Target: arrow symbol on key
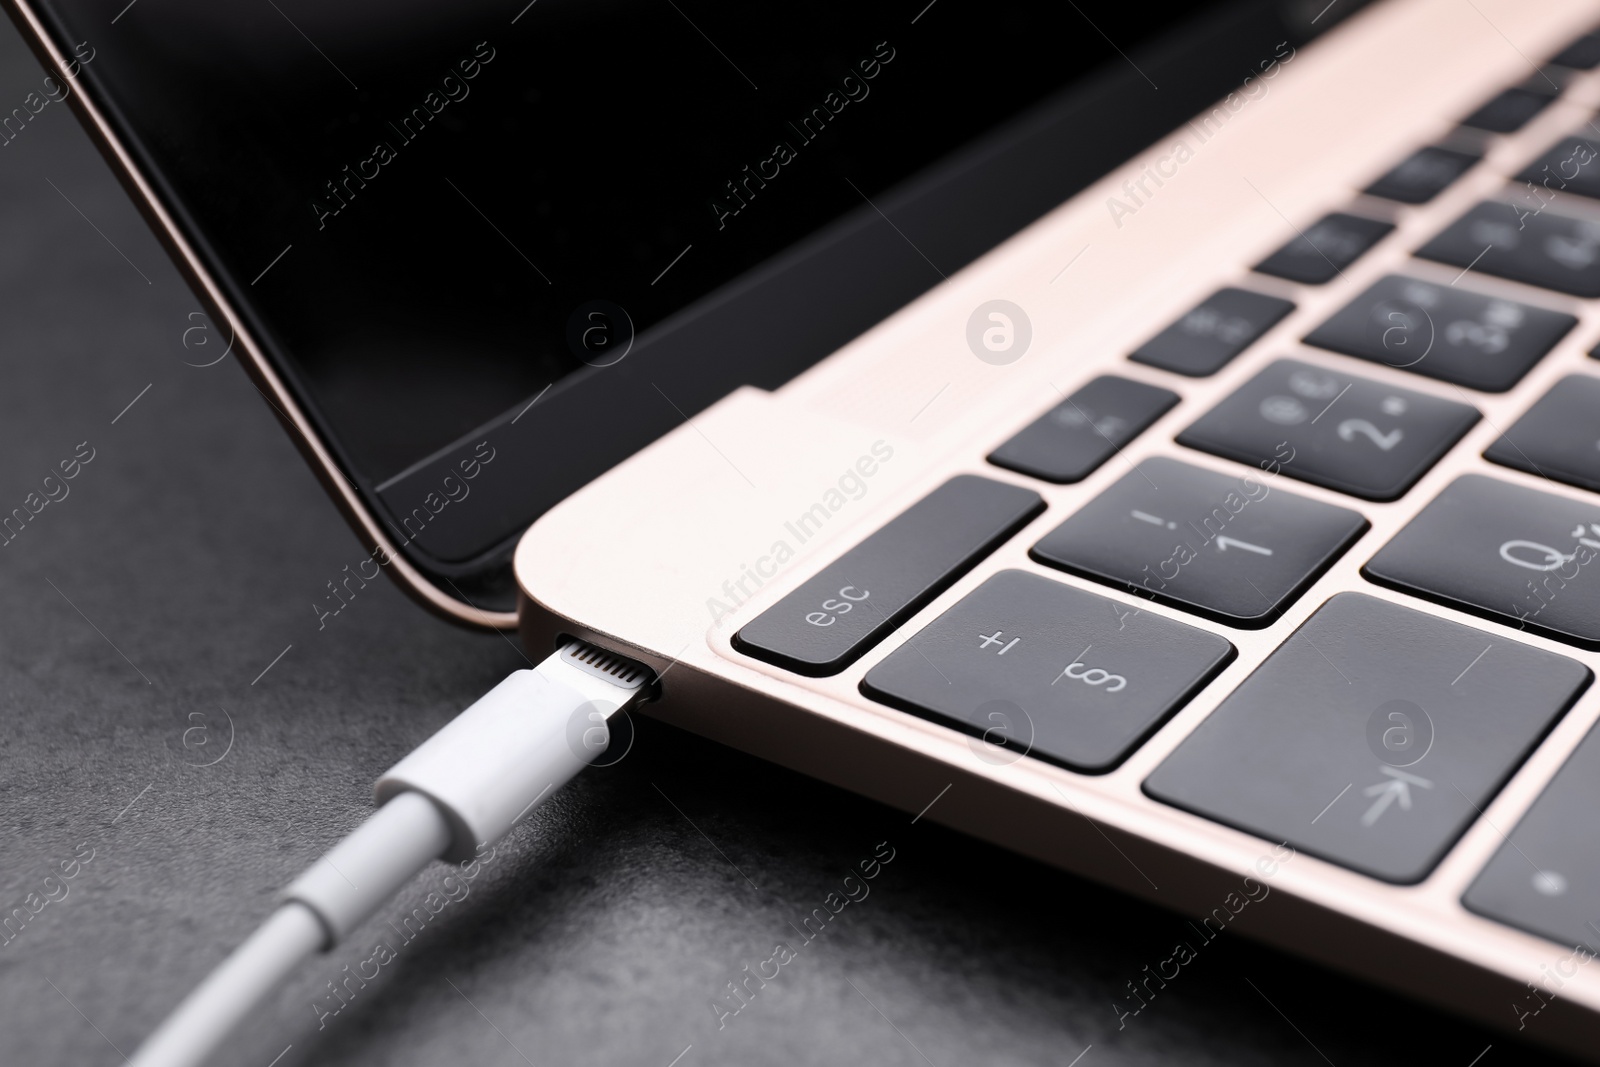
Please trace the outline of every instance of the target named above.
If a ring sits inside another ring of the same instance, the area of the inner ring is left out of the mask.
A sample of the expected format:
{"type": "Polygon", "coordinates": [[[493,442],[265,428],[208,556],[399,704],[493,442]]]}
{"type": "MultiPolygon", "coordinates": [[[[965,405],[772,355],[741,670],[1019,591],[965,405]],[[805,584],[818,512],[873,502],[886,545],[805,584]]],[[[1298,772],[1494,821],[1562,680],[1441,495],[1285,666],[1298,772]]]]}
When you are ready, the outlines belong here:
{"type": "Polygon", "coordinates": [[[1393,803],[1398,803],[1401,810],[1410,810],[1412,806],[1410,786],[1414,785],[1424,789],[1431,789],[1433,782],[1390,767],[1384,767],[1381,772],[1389,776],[1390,780],[1367,787],[1363,792],[1366,796],[1377,798],[1361,819],[1361,824],[1366,827],[1372,827],[1393,803]]]}

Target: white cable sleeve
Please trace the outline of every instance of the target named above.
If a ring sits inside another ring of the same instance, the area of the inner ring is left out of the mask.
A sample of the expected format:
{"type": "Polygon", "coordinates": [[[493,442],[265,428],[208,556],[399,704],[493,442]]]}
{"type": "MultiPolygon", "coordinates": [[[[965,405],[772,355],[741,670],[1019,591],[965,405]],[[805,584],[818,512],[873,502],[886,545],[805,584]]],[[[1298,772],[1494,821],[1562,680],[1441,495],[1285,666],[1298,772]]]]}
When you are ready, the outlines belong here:
{"type": "Polygon", "coordinates": [[[587,729],[601,728],[626,698],[615,687],[576,670],[553,657],[538,667],[513,673],[383,775],[376,784],[375,797],[380,803],[405,791],[421,792],[440,806],[451,824],[452,840],[444,858],[454,863],[472,858],[479,845],[497,840],[539,803],[555,792],[605,749],[581,743],[587,729]],[[528,715],[528,708],[563,709],[563,714],[528,715]]]}
{"type": "Polygon", "coordinates": [[[316,915],[299,903],[291,902],[280,906],[253,934],[200,984],[140,1047],[129,1062],[130,1067],[195,1067],[204,1062],[232,1031],[290,973],[324,946],[327,934],[316,915]]]}
{"type": "Polygon", "coordinates": [[[285,977],[312,955],[333,945],[371,915],[448,846],[451,832],[442,813],[426,798],[413,792],[397,795],[291,884],[279,909],[192,992],[130,1060],[131,1067],[195,1067],[203,1062],[233,1030],[285,977]]]}
{"type": "Polygon", "coordinates": [[[401,888],[448,847],[452,836],[444,816],[428,798],[415,793],[401,793],[392,799],[291,883],[283,895],[285,902],[296,901],[311,909],[324,924],[328,948],[344,939],[351,931],[371,916],[401,888]]]}
{"type": "Polygon", "coordinates": [[[433,859],[470,859],[479,844],[493,842],[602,753],[609,743],[608,718],[645,694],[649,671],[586,644],[573,641],[534,669],[515,672],[386,773],[374,787],[379,810],[290,885],[278,910],[182,1002],[129,1060],[130,1067],[199,1067],[280,982],[309,956],[332,947],[368,919],[433,859]]]}

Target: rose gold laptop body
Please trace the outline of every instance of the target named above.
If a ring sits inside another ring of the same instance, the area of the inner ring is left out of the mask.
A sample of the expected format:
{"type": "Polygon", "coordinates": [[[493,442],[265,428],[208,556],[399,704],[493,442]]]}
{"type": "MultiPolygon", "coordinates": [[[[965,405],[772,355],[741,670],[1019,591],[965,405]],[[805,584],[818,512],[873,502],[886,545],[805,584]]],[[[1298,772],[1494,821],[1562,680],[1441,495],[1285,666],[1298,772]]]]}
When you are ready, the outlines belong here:
{"type": "MultiPolygon", "coordinates": [[[[1299,483],[1292,492],[1361,511],[1372,528],[1275,623],[1261,630],[1237,630],[1036,564],[1028,547],[1148,456],[1166,456],[1236,476],[1252,468],[1179,447],[1173,436],[1274,360],[1286,356],[1459,401],[1453,386],[1305,346],[1298,340],[1383,274],[1399,271],[1447,284],[1460,272],[1408,255],[1600,107],[1600,71],[1579,75],[1558,101],[1519,132],[1490,140],[1486,160],[1428,205],[1407,208],[1357,192],[1419,146],[1440,140],[1489,93],[1533,75],[1533,64],[1591,28],[1600,11],[1576,0],[1396,0],[1367,10],[1293,57],[1219,124],[1187,125],[778,391],[739,390],[588,486],[536,522],[516,552],[523,640],[541,654],[571,634],[651,664],[663,679],[652,715],[729,745],[1191,915],[1210,913],[1250,873],[1270,887],[1271,905],[1245,909],[1236,923],[1248,935],[1513,1032],[1530,988],[1573,951],[1465,910],[1461,895],[1600,714],[1600,687],[1589,688],[1424,882],[1393,886],[1302,853],[1262,874],[1275,844],[1155,801],[1140,782],[1292,632],[1336,592],[1356,591],[1482,628],[1493,625],[1369,583],[1362,565],[1450,481],[1472,470],[1576,499],[1582,492],[1488,464],[1480,453],[1561,376],[1593,366],[1584,351],[1600,337],[1600,305],[1476,275],[1473,289],[1575,314],[1581,323],[1511,392],[1468,394],[1485,418],[1399,502],[1375,504],[1299,483]],[[872,667],[993,574],[1011,567],[1226,636],[1239,656],[1112,773],[1085,776],[1032,758],[995,759],[968,735],[867,699],[857,686],[872,667]],[[737,630],[857,542],[958,472],[1026,486],[1044,496],[1049,509],[850,667],[832,677],[806,678],[739,653],[729,640],[737,630]],[[1087,381],[1105,372],[1174,390],[1183,401],[1081,484],[1051,486],[985,463],[987,453],[1087,381]],[[1214,377],[1193,380],[1127,361],[1127,353],[1221,286],[1233,284],[1290,298],[1298,308],[1214,377]],[[1327,286],[1298,286],[1248,269],[1324,213],[1349,209],[1396,222],[1397,232],[1327,286]],[[1033,339],[1023,359],[1002,366],[976,359],[965,337],[972,310],[995,298],[1018,304],[1031,320],[1033,339]],[[891,453],[803,544],[787,530],[879,443],[891,453]],[[1132,212],[1114,209],[1149,167],[1159,171],[1132,212]]],[[[1600,1051],[1600,968],[1578,967],[1521,1035],[1593,1059],[1600,1051]]],[[[1504,636],[1581,661],[1600,674],[1600,655],[1507,629],[1504,636]]],[[[1600,219],[1600,203],[1563,196],[1561,212],[1600,219]]]]}

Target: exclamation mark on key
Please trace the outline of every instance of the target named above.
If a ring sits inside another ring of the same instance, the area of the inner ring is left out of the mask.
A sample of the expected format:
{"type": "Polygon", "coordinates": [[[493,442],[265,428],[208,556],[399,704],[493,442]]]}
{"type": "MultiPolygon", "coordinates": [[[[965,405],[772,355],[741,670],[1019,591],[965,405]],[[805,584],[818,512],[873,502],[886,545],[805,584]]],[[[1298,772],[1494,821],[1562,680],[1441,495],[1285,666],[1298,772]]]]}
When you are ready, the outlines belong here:
{"type": "Polygon", "coordinates": [[[1129,513],[1136,519],[1143,522],[1173,530],[1178,528],[1176,522],[1164,520],[1157,516],[1135,509],[1129,513]]]}

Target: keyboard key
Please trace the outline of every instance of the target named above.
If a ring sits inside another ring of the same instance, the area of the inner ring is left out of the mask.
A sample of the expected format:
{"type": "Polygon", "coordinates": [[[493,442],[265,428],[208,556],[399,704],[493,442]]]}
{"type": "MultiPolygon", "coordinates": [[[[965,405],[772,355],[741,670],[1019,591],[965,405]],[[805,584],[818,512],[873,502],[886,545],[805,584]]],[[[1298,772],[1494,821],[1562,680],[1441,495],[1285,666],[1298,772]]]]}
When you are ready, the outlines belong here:
{"type": "Polygon", "coordinates": [[[1233,625],[1248,628],[1268,625],[1368,527],[1365,519],[1353,511],[1294,495],[1272,484],[1281,462],[1294,454],[1288,447],[1262,470],[1235,476],[1205,470],[1163,457],[1149,458],[1044,537],[1031,552],[1041,562],[1188,609],[1233,625]]]}
{"type": "Polygon", "coordinates": [[[1278,360],[1178,436],[1180,444],[1254,465],[1280,460],[1283,474],[1371,500],[1394,500],[1407,491],[1481,416],[1470,406],[1326,370],[1293,360],[1278,360]],[[1292,451],[1292,458],[1282,458],[1285,442],[1292,451]]]}
{"type": "Polygon", "coordinates": [[[1233,646],[1221,637],[1026,572],[1011,570],[996,574],[867,673],[860,687],[867,696],[975,735],[987,742],[983,756],[1007,762],[1028,754],[1090,774],[1110,770],[1234,658],[1233,646]]]}
{"type": "Polygon", "coordinates": [[[1405,884],[1423,880],[1590,681],[1589,669],[1573,660],[1365,595],[1346,592],[1332,598],[1206,719],[1144,782],[1146,793],[1168,803],[1386,881],[1405,884]]]}
{"type": "Polygon", "coordinates": [[[1485,392],[1503,392],[1514,386],[1578,321],[1573,316],[1451,286],[1431,284],[1397,275],[1385,276],[1304,339],[1309,344],[1485,392]]]}
{"type": "Polygon", "coordinates": [[[1259,272],[1306,284],[1322,284],[1331,280],[1395,228],[1389,223],[1342,213],[1334,213],[1327,216],[1253,268],[1259,272]]]}
{"type": "Polygon", "coordinates": [[[1552,197],[1541,190],[1562,191],[1589,197],[1600,197],[1600,143],[1592,138],[1573,135],[1558,141],[1516,176],[1516,181],[1530,183],[1538,189],[1513,190],[1523,210],[1539,211],[1552,197]]]}
{"type": "MultiPolygon", "coordinates": [[[[1465,906],[1477,913],[1567,946],[1586,946],[1591,952],[1600,949],[1600,840],[1594,833],[1595,812],[1600,809],[1600,730],[1591,730],[1518,824],[1462,898],[1465,906]]],[[[1527,993],[1523,998],[1528,1011],[1536,1011],[1543,1002],[1527,993]]]]}
{"type": "Polygon", "coordinates": [[[1575,40],[1550,61],[1553,64],[1575,70],[1591,70],[1600,65],[1600,31],[1588,34],[1575,40]]]}
{"type": "Polygon", "coordinates": [[[1600,296],[1600,222],[1563,216],[1550,211],[1498,201],[1485,201],[1415,252],[1417,256],[1584,298],[1600,296]]]}
{"type": "Polygon", "coordinates": [[[1380,550],[1362,571],[1369,579],[1514,626],[1591,649],[1600,649],[1600,516],[1600,501],[1572,500],[1475,474],[1458,478],[1380,550]]]}
{"type": "Polygon", "coordinates": [[[749,655],[805,675],[822,676],[838,673],[1045,509],[1043,499],[1030,490],[972,475],[955,476],[850,550],[741,629],[733,638],[734,647],[749,655]]]}
{"type": "Polygon", "coordinates": [[[1497,463],[1600,493],[1600,379],[1573,374],[1561,380],[1485,452],[1485,457],[1497,463]]]}
{"type": "Polygon", "coordinates": [[[1427,146],[1418,150],[1364,190],[1367,194],[1407,204],[1422,204],[1431,200],[1460,177],[1481,159],[1481,155],[1435,146],[1427,146]]]}
{"type": "Polygon", "coordinates": [[[1048,481],[1065,484],[1080,481],[1179,402],[1179,396],[1171,391],[1113,376],[1103,376],[1093,380],[1017,434],[988,457],[991,463],[1048,481]]]}
{"type": "Polygon", "coordinates": [[[1509,133],[1520,129],[1553,101],[1558,91],[1547,85],[1544,91],[1530,87],[1514,87],[1502,91],[1462,121],[1462,125],[1496,133],[1509,133]]]}
{"type": "Polygon", "coordinates": [[[1238,288],[1223,288],[1129,355],[1130,360],[1192,377],[1212,375],[1243,351],[1295,308],[1290,301],[1238,288]]]}

